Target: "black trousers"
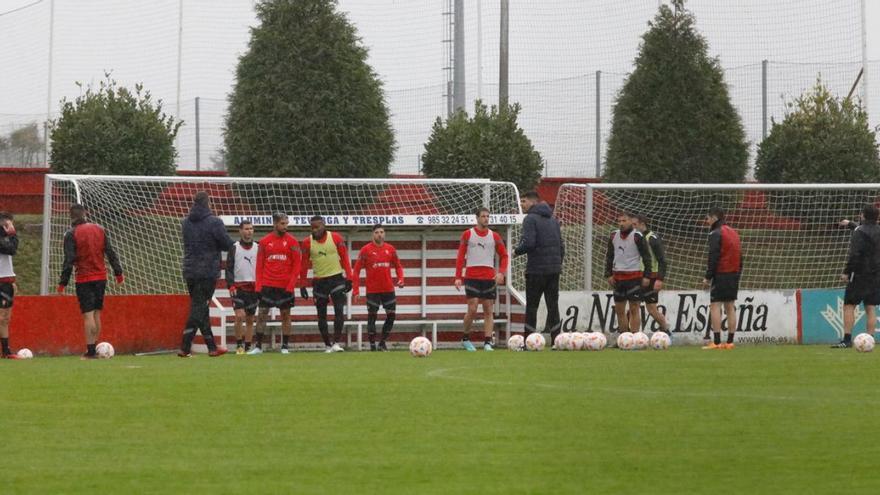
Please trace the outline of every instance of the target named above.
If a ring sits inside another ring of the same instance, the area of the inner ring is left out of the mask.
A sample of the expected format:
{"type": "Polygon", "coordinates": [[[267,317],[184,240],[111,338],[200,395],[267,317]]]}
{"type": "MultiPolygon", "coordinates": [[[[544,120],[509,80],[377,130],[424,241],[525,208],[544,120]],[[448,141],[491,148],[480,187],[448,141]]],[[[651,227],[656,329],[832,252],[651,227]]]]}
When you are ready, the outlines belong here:
{"type": "Polygon", "coordinates": [[[559,297],[559,281],[560,273],[555,274],[526,274],[526,310],[525,333],[526,337],[533,332],[537,331],[537,311],[543,295],[547,308],[547,316],[544,331],[550,331],[552,343],[560,332],[560,317],[558,301],[559,297]]]}
{"type": "Polygon", "coordinates": [[[196,331],[201,331],[209,350],[213,351],[216,347],[210,323],[209,312],[209,305],[216,289],[216,278],[208,279],[186,279],[187,287],[190,298],[190,311],[183,334],[181,350],[187,353],[191,351],[192,342],[196,331]]]}

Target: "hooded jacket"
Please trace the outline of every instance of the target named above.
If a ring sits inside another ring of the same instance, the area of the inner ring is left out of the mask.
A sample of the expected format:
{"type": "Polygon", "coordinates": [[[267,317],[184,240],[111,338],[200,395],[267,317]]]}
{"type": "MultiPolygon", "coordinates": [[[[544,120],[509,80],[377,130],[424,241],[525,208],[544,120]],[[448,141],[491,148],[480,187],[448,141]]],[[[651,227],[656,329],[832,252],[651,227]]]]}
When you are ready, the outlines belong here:
{"type": "Polygon", "coordinates": [[[184,248],[183,267],[183,275],[185,279],[215,279],[219,278],[221,262],[221,251],[227,251],[233,246],[233,241],[228,234],[222,220],[215,216],[208,207],[197,203],[192,206],[190,213],[182,222],[182,232],[184,248]]]}
{"type": "Polygon", "coordinates": [[[861,275],[875,276],[880,274],[880,226],[876,223],[865,222],[854,229],[850,242],[848,257],[843,273],[850,276],[854,274],[861,275]]]}
{"type": "Polygon", "coordinates": [[[565,250],[558,221],[552,217],[552,211],[547,203],[543,202],[536,204],[529,209],[522,225],[522,237],[514,252],[516,256],[524,254],[528,255],[526,274],[557,274],[561,272],[561,266],[564,258],[565,250]]]}

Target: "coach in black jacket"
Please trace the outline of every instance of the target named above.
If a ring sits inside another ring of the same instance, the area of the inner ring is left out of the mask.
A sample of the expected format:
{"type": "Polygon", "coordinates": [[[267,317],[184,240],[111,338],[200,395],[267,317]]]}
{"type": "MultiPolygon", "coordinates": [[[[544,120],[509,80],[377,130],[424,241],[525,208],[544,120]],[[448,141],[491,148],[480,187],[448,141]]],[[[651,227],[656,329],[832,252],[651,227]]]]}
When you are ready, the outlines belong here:
{"type": "Polygon", "coordinates": [[[213,296],[220,273],[221,251],[228,251],[233,243],[221,220],[213,214],[210,208],[210,199],[208,193],[203,191],[196,194],[190,213],[182,222],[182,232],[184,248],[183,267],[183,274],[191,300],[190,312],[183,334],[182,346],[178,356],[190,358],[192,341],[196,331],[201,331],[209,350],[209,356],[220,356],[227,350],[217,348],[211,331],[209,315],[209,304],[213,296]]]}
{"type": "Polygon", "coordinates": [[[528,254],[526,270],[526,313],[525,332],[526,336],[537,330],[537,311],[543,294],[547,307],[547,317],[544,331],[550,331],[552,343],[560,331],[560,317],[558,304],[559,292],[559,280],[564,254],[564,246],[558,221],[552,217],[552,211],[547,203],[541,202],[537,193],[531,191],[524,194],[521,199],[522,210],[527,213],[523,222],[522,237],[514,252],[515,256],[528,254]]]}
{"type": "Polygon", "coordinates": [[[880,212],[874,205],[864,205],[862,212],[862,222],[852,233],[847,261],[840,279],[847,283],[844,296],[844,332],[843,341],[831,347],[840,348],[851,347],[852,331],[855,321],[855,307],[864,302],[866,327],[867,332],[873,335],[876,320],[875,313],[875,306],[880,304],[880,227],[878,223],[880,212]]]}

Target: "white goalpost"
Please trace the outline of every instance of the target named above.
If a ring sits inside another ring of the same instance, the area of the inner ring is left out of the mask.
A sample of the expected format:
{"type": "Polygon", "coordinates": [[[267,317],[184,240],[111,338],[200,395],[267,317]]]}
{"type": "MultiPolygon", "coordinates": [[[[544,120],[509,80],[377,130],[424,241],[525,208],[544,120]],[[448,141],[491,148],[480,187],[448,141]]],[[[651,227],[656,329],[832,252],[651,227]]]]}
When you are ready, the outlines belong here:
{"type": "Polygon", "coordinates": [[[857,221],[862,205],[880,200],[880,184],[565,184],[560,189],[557,199],[555,214],[562,224],[568,252],[561,283],[565,289],[587,291],[606,289],[603,274],[607,237],[616,227],[616,218],[620,211],[646,215],[652,228],[664,241],[669,268],[666,284],[669,289],[692,289],[698,286],[706,267],[707,233],[703,220],[710,207],[719,206],[726,210],[728,224],[740,232],[744,265],[741,287],[745,289],[792,289],[841,287],[839,276],[846,258],[851,231],[838,225],[843,218],[857,221]]]}

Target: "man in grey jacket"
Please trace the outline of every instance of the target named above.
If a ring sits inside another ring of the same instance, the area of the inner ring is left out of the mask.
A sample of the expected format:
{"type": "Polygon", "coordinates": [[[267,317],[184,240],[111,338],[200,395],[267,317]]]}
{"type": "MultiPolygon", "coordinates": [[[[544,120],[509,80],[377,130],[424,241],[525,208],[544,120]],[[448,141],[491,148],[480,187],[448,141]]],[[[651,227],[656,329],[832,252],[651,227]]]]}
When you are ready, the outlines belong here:
{"type": "Polygon", "coordinates": [[[536,192],[531,191],[521,195],[521,208],[527,214],[523,222],[521,239],[514,252],[515,257],[524,254],[528,255],[526,271],[526,313],[525,336],[537,330],[537,312],[542,295],[547,306],[547,317],[544,331],[550,331],[552,343],[560,332],[560,317],[558,304],[559,292],[559,279],[565,250],[558,221],[552,217],[552,212],[548,204],[542,201],[536,192]]]}

